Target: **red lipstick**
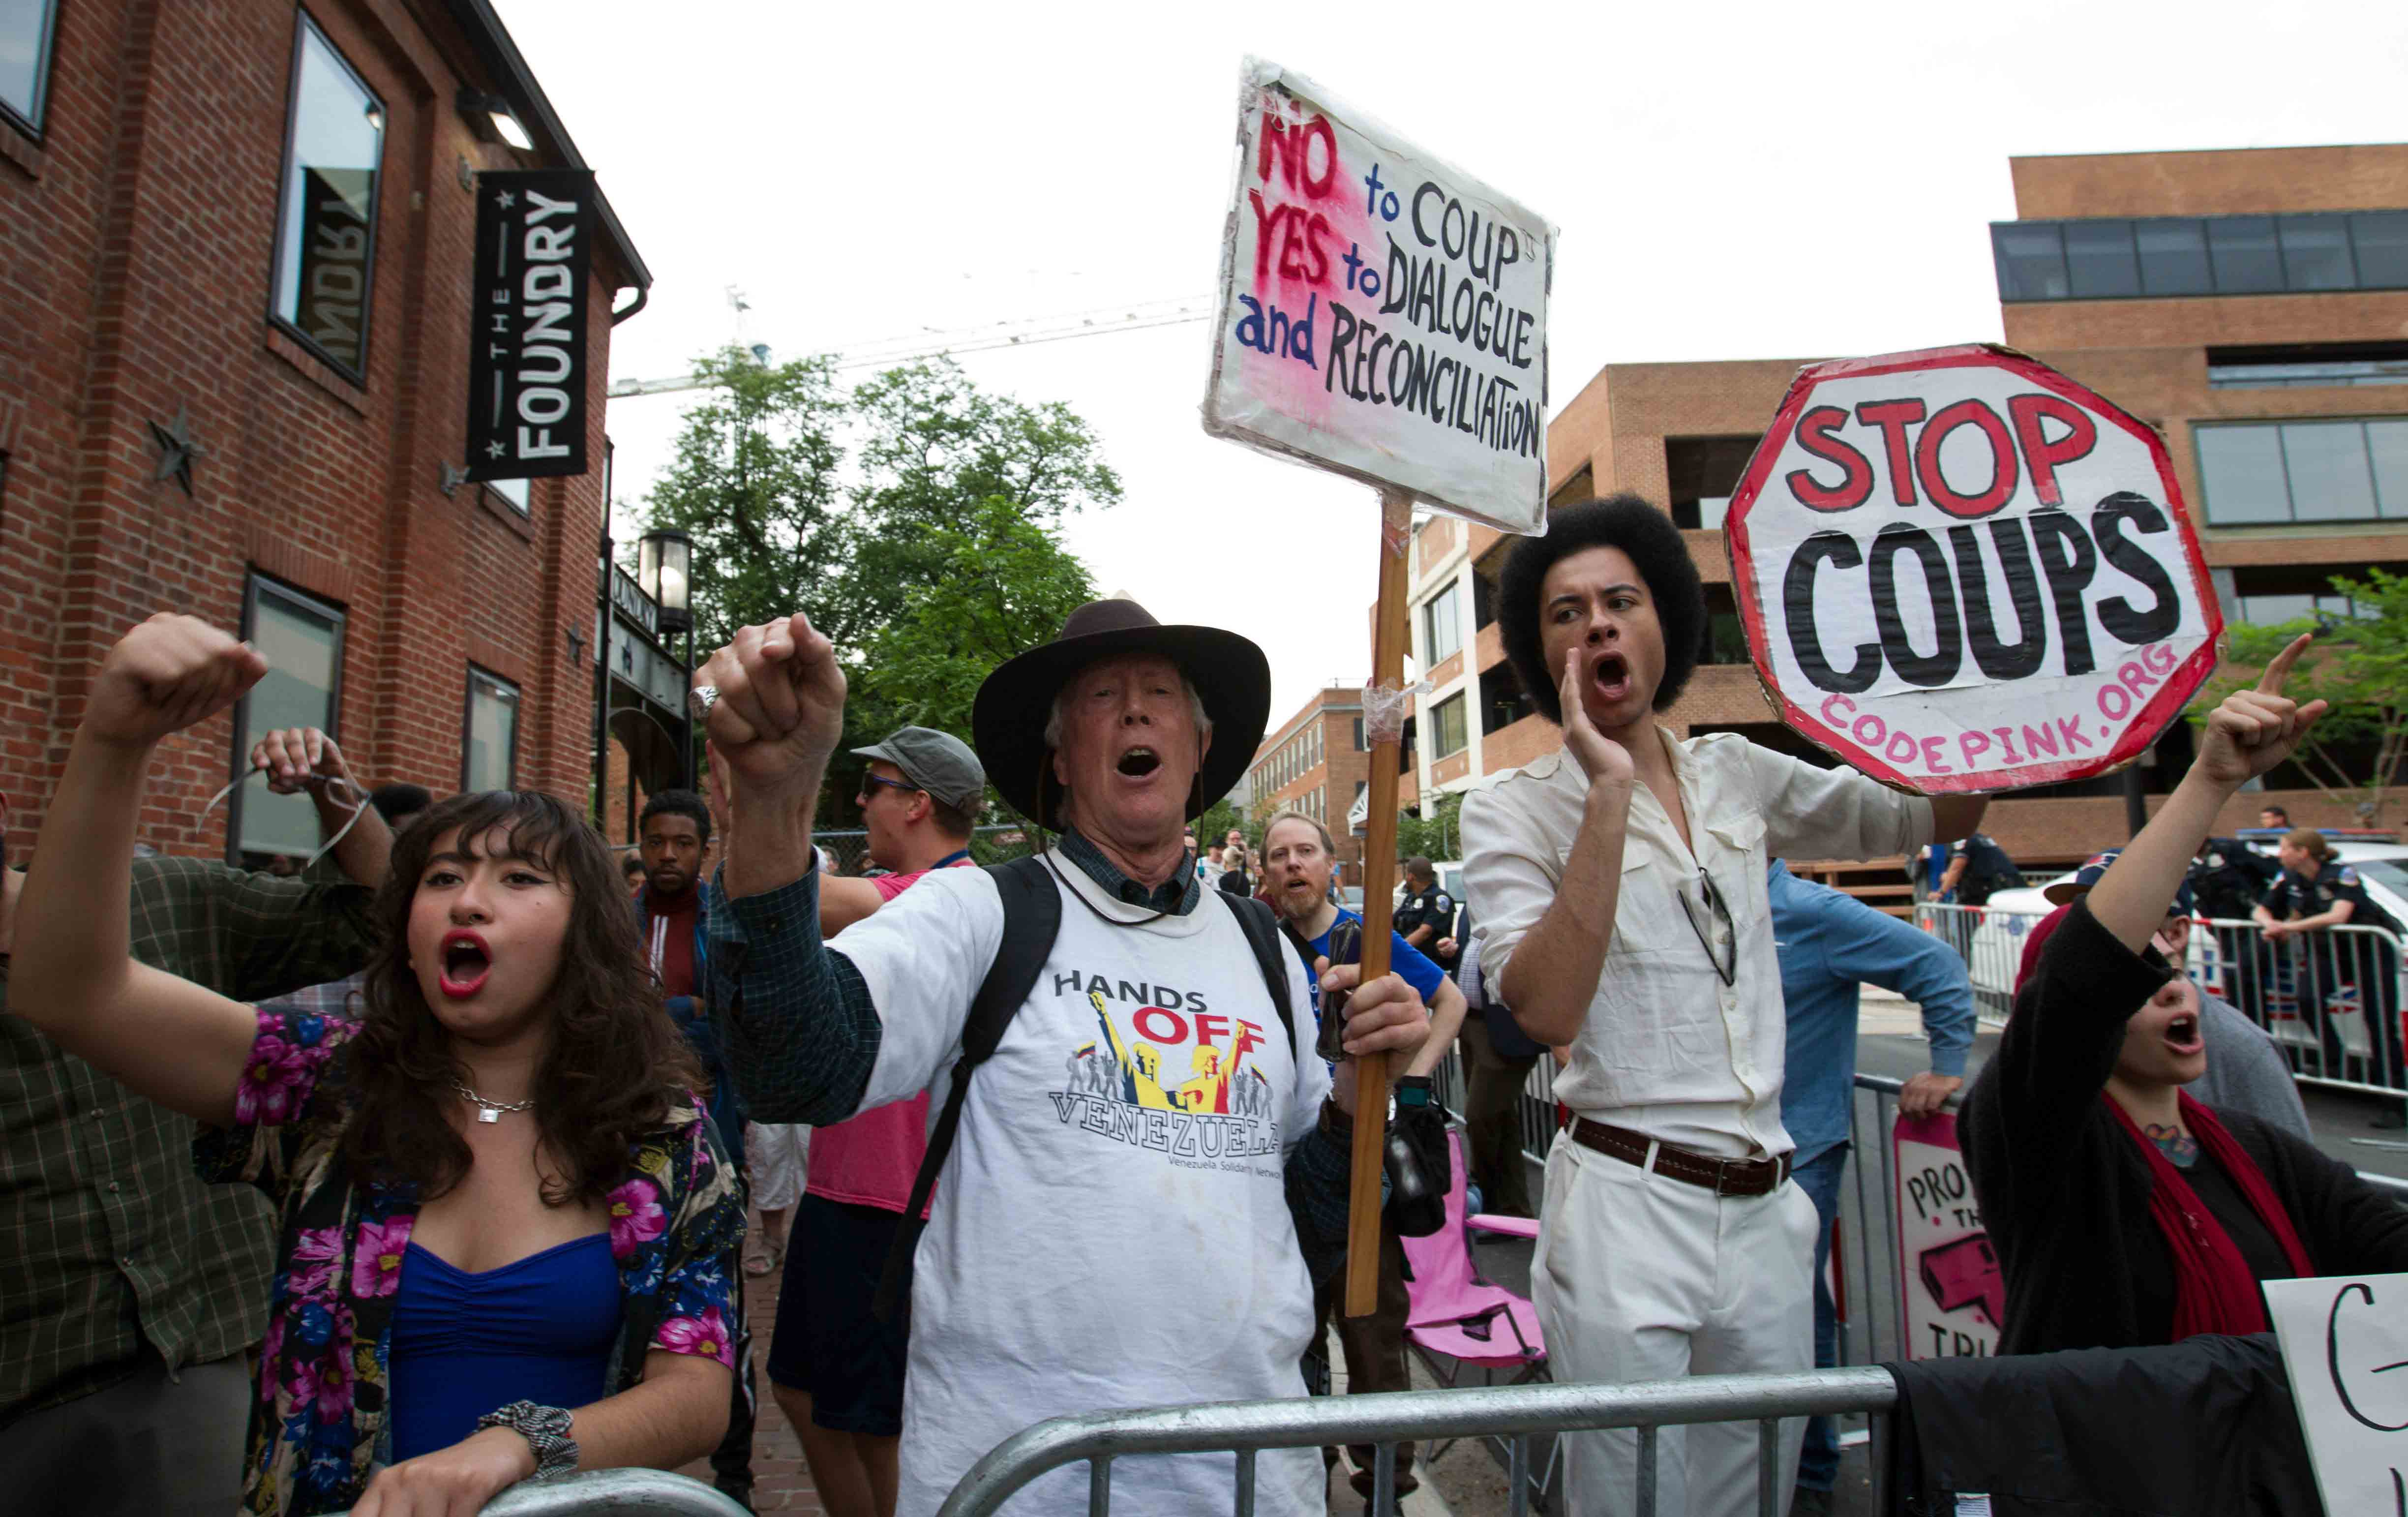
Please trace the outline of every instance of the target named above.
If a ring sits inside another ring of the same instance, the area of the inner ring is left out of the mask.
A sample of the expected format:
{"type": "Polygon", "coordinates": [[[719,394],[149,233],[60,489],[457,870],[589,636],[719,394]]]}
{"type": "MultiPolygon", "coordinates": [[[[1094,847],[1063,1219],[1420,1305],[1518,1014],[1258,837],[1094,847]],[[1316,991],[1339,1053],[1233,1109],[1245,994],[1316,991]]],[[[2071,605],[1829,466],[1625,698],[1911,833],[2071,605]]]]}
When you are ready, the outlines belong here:
{"type": "Polygon", "coordinates": [[[491,971],[492,956],[487,942],[479,933],[465,929],[454,929],[444,934],[439,945],[442,958],[439,984],[444,996],[456,1001],[473,997],[481,990],[491,971]]]}

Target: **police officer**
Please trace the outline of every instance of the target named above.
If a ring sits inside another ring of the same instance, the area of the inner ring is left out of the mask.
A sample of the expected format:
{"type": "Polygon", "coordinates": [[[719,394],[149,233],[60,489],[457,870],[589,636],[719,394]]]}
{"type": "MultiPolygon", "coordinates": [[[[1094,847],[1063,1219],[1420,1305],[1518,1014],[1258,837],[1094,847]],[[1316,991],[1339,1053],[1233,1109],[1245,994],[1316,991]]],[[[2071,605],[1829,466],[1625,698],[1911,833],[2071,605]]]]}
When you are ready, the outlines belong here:
{"type": "Polygon", "coordinates": [[[1438,887],[1432,862],[1418,855],[1404,861],[1405,897],[1394,916],[1394,928],[1407,942],[1433,960],[1450,976],[1454,974],[1460,956],[1455,926],[1457,902],[1438,887]]]}
{"type": "Polygon", "coordinates": [[[1940,882],[1941,893],[1955,891],[1956,903],[1981,907],[1996,892],[2024,886],[2025,879],[2005,851],[1987,835],[1976,832],[1952,845],[1949,865],[1940,882]]]}
{"type": "Polygon", "coordinates": [[[2231,837],[2210,837],[2203,840],[2187,874],[2200,914],[2210,919],[2250,920],[2269,887],[2281,871],[2281,866],[2231,837]]]}
{"type": "MultiPolygon", "coordinates": [[[[2401,1052],[2396,1003],[2397,953],[2386,940],[2361,934],[2334,935],[2326,930],[2339,925],[2372,926],[2397,937],[2401,924],[2371,900],[2356,869],[2331,857],[2329,843],[2318,831],[2302,827],[2286,834],[2276,848],[2282,870],[2264,902],[2253,913],[2269,943],[2279,945],[2305,937],[2310,947],[2308,985],[2300,999],[2315,1006],[2329,1074],[2340,1072],[2344,1046],[2327,1013],[2335,992],[2356,987],[2377,1066],[2369,1072],[2370,1082],[2399,1088],[2402,1081],[2401,1052]]],[[[2389,1128],[2403,1124],[2399,1109],[2391,1106],[2372,1125],[2389,1128]]]]}
{"type": "MultiPolygon", "coordinates": [[[[2251,921],[2281,866],[2231,837],[2211,837],[2203,839],[2186,876],[2199,916],[2218,921],[2251,921]]],[[[2221,961],[2232,968],[2232,998],[2251,1020],[2264,1025],[2261,986],[2266,956],[2257,951],[2256,935],[2240,928],[2214,928],[2221,961]]]]}

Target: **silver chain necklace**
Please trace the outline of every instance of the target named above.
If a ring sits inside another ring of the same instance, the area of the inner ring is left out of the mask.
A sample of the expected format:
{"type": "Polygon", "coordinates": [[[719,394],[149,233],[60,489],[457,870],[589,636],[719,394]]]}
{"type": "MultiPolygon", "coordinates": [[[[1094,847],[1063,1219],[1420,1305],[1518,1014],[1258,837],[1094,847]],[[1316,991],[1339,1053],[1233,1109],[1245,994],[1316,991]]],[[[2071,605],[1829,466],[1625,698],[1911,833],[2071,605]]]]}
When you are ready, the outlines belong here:
{"type": "Polygon", "coordinates": [[[532,1097],[515,1102],[497,1102],[483,1097],[463,1082],[455,1079],[452,1082],[456,1093],[478,1108],[476,1120],[481,1123],[495,1123],[505,1112],[514,1114],[530,1110],[536,1103],[532,1097]]]}

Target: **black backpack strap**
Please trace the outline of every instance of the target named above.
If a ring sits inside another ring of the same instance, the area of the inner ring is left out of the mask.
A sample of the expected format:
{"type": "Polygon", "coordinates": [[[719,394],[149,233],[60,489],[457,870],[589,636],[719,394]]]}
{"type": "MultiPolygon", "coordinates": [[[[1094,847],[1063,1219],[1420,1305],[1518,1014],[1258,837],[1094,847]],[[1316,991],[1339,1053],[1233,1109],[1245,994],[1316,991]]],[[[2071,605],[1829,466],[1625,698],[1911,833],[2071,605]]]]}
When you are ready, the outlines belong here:
{"type": "Polygon", "coordinates": [[[1281,920],[1279,931],[1310,976],[1314,971],[1316,955],[1310,941],[1304,938],[1290,923],[1281,920]]]}
{"type": "Polygon", "coordinates": [[[1059,932],[1062,904],[1052,872],[1039,856],[1026,856],[985,868],[998,889],[1005,917],[999,949],[970,1006],[962,1037],[962,1051],[887,1258],[874,1301],[874,1313],[881,1322],[892,1321],[901,1294],[904,1276],[924,1226],[924,1211],[953,1143],[971,1076],[994,1052],[1013,1019],[1035,987],[1059,932]]]}
{"type": "MultiPolygon", "coordinates": [[[[1226,897],[1254,953],[1267,988],[1287,1035],[1288,1047],[1293,1056],[1295,1042],[1294,1012],[1289,999],[1287,975],[1281,949],[1281,928],[1268,906],[1252,897],[1230,894],[1226,897]]],[[[1310,970],[1309,946],[1290,933],[1290,938],[1310,970]]]]}

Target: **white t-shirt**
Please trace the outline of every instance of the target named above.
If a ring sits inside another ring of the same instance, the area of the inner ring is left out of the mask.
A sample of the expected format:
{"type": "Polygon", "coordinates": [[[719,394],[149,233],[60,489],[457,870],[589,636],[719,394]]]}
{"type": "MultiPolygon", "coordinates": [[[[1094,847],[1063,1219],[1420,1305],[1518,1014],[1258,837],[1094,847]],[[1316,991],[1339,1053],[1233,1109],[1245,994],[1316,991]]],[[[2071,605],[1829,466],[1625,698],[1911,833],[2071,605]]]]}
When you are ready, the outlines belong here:
{"type": "MultiPolygon", "coordinates": [[[[1232,904],[1209,891],[1193,913],[1130,925],[1150,913],[1106,897],[1077,866],[1054,853],[1063,891],[1060,932],[1034,991],[971,1085],[916,1261],[898,1511],[931,1514],[970,1465],[1004,1438],[1044,1418],[1114,1409],[1303,1395],[1299,1361],[1312,1333],[1311,1289],[1284,1195],[1285,1153],[1311,1130],[1331,1083],[1301,1009],[1288,1040],[1232,904]]],[[[862,973],[882,1020],[882,1040],[864,1109],[929,1090],[939,1110],[972,998],[997,952],[1004,921],[999,894],[983,869],[937,872],[831,941],[862,973]]],[[[1233,1464],[1226,1453],[1121,1459],[1113,1467],[1114,1509],[1160,1515],[1229,1510],[1233,1464]]],[[[1257,1511],[1283,1516],[1323,1510],[1323,1470],[1315,1450],[1262,1453],[1257,1511]]],[[[1075,1464],[1031,1483],[1004,1509],[1012,1514],[1084,1510],[1087,1473],[1075,1464]]],[[[1308,1006],[1301,966],[1283,952],[1292,1008],[1308,1006]]]]}

